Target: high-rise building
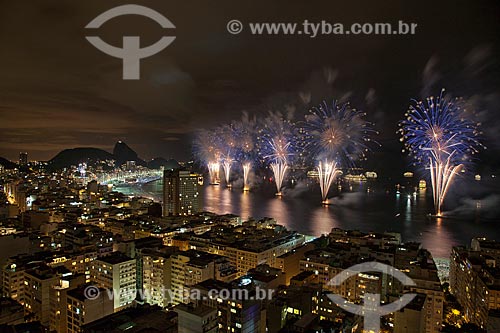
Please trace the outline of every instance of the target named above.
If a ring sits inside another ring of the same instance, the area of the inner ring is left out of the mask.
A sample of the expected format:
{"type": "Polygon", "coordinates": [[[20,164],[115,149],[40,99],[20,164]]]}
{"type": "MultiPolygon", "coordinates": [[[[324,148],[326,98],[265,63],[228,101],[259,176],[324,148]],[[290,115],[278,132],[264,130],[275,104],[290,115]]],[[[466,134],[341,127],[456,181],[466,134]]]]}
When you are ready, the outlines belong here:
{"type": "Polygon", "coordinates": [[[427,315],[426,312],[426,301],[429,301],[427,295],[423,294],[416,294],[416,297],[406,306],[402,309],[394,313],[394,333],[420,333],[425,332],[425,323],[427,315]]]}
{"type": "MultiPolygon", "coordinates": [[[[396,251],[395,262],[395,267],[403,272],[415,282],[415,286],[409,286],[402,288],[406,291],[426,295],[426,299],[423,306],[422,312],[424,315],[423,322],[421,326],[421,332],[430,333],[437,333],[441,331],[443,319],[445,297],[438,274],[437,267],[431,254],[417,243],[405,243],[398,247],[396,251]]],[[[393,285],[399,285],[399,281],[395,280],[393,285]]]]}
{"type": "Polygon", "coordinates": [[[202,178],[201,175],[187,171],[175,170],[165,170],[163,177],[163,216],[180,215],[193,215],[201,210],[201,199],[199,191],[199,186],[202,182],[202,178]]]}
{"type": "Polygon", "coordinates": [[[16,264],[14,260],[9,260],[2,268],[1,276],[2,278],[2,296],[10,298],[17,301],[22,304],[24,303],[23,295],[24,287],[24,275],[25,267],[24,267],[18,263],[16,264]]]}
{"type": "Polygon", "coordinates": [[[28,163],[28,153],[26,152],[20,152],[19,157],[19,165],[22,166],[26,166],[28,163]]]}
{"type": "Polygon", "coordinates": [[[186,251],[177,253],[171,256],[171,286],[173,294],[173,298],[172,303],[176,304],[183,303],[189,303],[189,287],[208,279],[213,279],[215,276],[215,261],[219,256],[193,250],[186,251]]]}
{"type": "Polygon", "coordinates": [[[82,326],[102,318],[113,313],[113,300],[109,297],[104,289],[99,289],[99,292],[96,297],[89,298],[86,294],[86,288],[93,287],[90,283],[71,290],[67,292],[67,309],[66,313],[67,323],[67,333],[79,333],[83,331],[82,326]]]}
{"type": "Polygon", "coordinates": [[[58,285],[59,281],[59,278],[52,269],[45,267],[40,267],[38,268],[26,271],[24,275],[24,305],[27,313],[33,313],[36,320],[40,321],[41,324],[48,327],[50,323],[50,295],[54,286],[58,285]]]}
{"type": "Polygon", "coordinates": [[[246,277],[227,283],[212,279],[206,280],[194,286],[193,289],[198,291],[201,297],[198,303],[212,308],[217,309],[218,332],[230,333],[235,332],[260,333],[266,332],[266,314],[264,302],[257,294],[256,284],[250,279],[246,277]],[[221,297],[225,294],[230,297],[221,297]]]}
{"type": "Polygon", "coordinates": [[[142,255],[142,275],[144,298],[145,302],[153,305],[157,305],[163,308],[167,306],[171,302],[170,295],[167,291],[171,288],[171,261],[170,254],[157,251],[146,251],[142,255]]]}
{"type": "Polygon", "coordinates": [[[462,315],[465,322],[477,325],[483,329],[491,325],[490,321],[496,321],[494,312],[500,310],[500,276],[498,268],[498,263],[500,259],[500,243],[483,239],[473,239],[470,250],[464,247],[453,247],[450,262],[450,291],[456,298],[462,307],[463,311],[462,315]]]}
{"type": "Polygon", "coordinates": [[[92,281],[96,282],[98,286],[104,288],[113,293],[114,308],[115,312],[120,310],[130,305],[136,299],[136,260],[126,256],[118,252],[112,254],[95,260],[92,265],[92,281]]]}
{"type": "Polygon", "coordinates": [[[60,333],[65,333],[68,331],[67,316],[67,292],[78,287],[79,286],[85,284],[85,274],[64,274],[60,279],[59,283],[51,289],[50,300],[50,324],[49,326],[50,330],[60,333]]]}
{"type": "Polygon", "coordinates": [[[200,304],[201,305],[195,306],[191,304],[180,304],[175,307],[175,311],[178,315],[178,333],[185,333],[198,332],[203,333],[214,333],[218,332],[217,309],[200,304]]]}

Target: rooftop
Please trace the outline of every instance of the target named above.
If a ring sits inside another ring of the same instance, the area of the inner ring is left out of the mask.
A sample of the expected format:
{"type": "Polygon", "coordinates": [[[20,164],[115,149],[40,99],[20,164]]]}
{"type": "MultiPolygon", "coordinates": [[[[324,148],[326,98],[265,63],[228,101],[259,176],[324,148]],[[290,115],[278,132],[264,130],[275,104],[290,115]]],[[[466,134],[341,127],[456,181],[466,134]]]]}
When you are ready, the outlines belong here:
{"type": "MultiPolygon", "coordinates": [[[[80,301],[84,302],[88,300],[92,301],[94,299],[89,299],[86,295],[86,289],[89,287],[95,287],[94,285],[89,283],[90,284],[85,284],[78,287],[74,289],[68,290],[67,295],[72,297],[80,301]]],[[[100,293],[100,295],[106,295],[106,291],[102,288],[98,288],[100,293]]]]}
{"type": "Polygon", "coordinates": [[[98,258],[99,261],[114,265],[117,264],[129,261],[134,259],[131,258],[127,256],[120,252],[113,252],[112,254],[98,258]]]}
{"type": "Polygon", "coordinates": [[[121,333],[125,331],[128,333],[151,332],[173,332],[176,327],[176,323],[173,322],[177,315],[175,312],[171,311],[167,312],[156,306],[145,305],[134,308],[129,308],[107,316],[83,326],[83,332],[96,333],[121,333]]]}
{"type": "Polygon", "coordinates": [[[216,309],[208,306],[203,305],[193,306],[195,305],[191,303],[189,304],[183,304],[181,303],[175,307],[174,311],[179,312],[184,312],[189,313],[195,315],[199,317],[203,317],[215,312],[216,312],[216,309]]]}

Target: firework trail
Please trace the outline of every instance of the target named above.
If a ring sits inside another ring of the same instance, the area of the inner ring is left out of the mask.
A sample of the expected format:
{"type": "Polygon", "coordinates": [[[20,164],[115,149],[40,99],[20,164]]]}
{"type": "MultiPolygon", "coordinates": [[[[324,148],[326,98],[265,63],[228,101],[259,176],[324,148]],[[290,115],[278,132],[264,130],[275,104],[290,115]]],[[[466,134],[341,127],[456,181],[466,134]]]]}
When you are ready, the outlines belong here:
{"type": "Polygon", "coordinates": [[[325,160],[324,162],[320,162],[317,168],[320,187],[321,190],[323,203],[328,203],[328,195],[329,189],[331,185],[335,179],[340,170],[337,169],[337,163],[331,162],[325,160]]]}
{"type": "Polygon", "coordinates": [[[210,181],[211,184],[215,185],[220,183],[220,164],[217,162],[210,162],[209,161],[208,166],[210,181]]]}
{"type": "Polygon", "coordinates": [[[217,134],[221,139],[221,148],[224,152],[221,159],[224,172],[225,179],[225,183],[227,187],[232,187],[230,180],[231,174],[231,170],[232,166],[235,161],[235,156],[237,149],[237,144],[238,132],[234,122],[230,124],[221,126],[217,130],[217,134]]]}
{"type": "Polygon", "coordinates": [[[194,148],[194,153],[197,160],[202,164],[207,165],[209,171],[210,183],[213,184],[220,184],[220,178],[219,174],[220,170],[220,164],[222,152],[222,142],[221,137],[214,131],[202,130],[197,133],[193,144],[194,148]]]}
{"type": "Polygon", "coordinates": [[[349,103],[338,103],[334,100],[330,105],[325,101],[317,107],[314,107],[306,117],[306,121],[304,125],[306,145],[306,149],[311,156],[311,160],[320,160],[317,169],[319,176],[319,181],[323,202],[327,204],[327,198],[330,187],[339,171],[337,167],[340,166],[348,168],[354,166],[356,161],[366,159],[366,154],[370,149],[369,144],[375,142],[371,139],[371,135],[378,133],[372,128],[372,124],[365,120],[366,113],[357,110],[351,107],[349,103]]]}
{"type": "Polygon", "coordinates": [[[257,122],[255,117],[251,118],[249,117],[248,113],[244,112],[241,120],[233,123],[236,145],[236,160],[241,163],[243,171],[243,190],[247,192],[250,188],[249,183],[249,176],[253,163],[256,158],[256,148],[257,122]]]}
{"type": "Polygon", "coordinates": [[[279,161],[277,162],[272,162],[270,165],[273,172],[277,189],[277,191],[276,195],[281,196],[281,190],[284,178],[285,178],[286,172],[288,170],[288,166],[286,162],[279,161]]]}
{"type": "Polygon", "coordinates": [[[233,162],[233,160],[228,157],[226,157],[223,159],[222,166],[224,171],[225,181],[227,187],[231,187],[230,179],[230,175],[231,169],[233,162]]]}
{"type": "Polygon", "coordinates": [[[243,166],[243,173],[244,181],[243,185],[244,187],[244,191],[248,191],[249,190],[249,186],[248,179],[251,168],[251,163],[249,162],[244,162],[242,168],[243,166]]]}
{"type": "Polygon", "coordinates": [[[296,139],[295,128],[290,118],[284,116],[278,112],[270,112],[267,118],[264,119],[262,126],[259,132],[259,153],[263,160],[269,164],[273,172],[277,190],[277,195],[281,195],[281,190],[285,176],[292,158],[295,154],[296,144],[296,139]]]}
{"type": "Polygon", "coordinates": [[[480,148],[485,148],[479,141],[480,132],[478,128],[480,124],[471,120],[472,113],[467,111],[463,106],[463,102],[459,99],[451,100],[444,98],[444,88],[438,98],[428,97],[425,102],[413,100],[408,111],[405,115],[406,118],[399,123],[401,136],[401,140],[405,146],[405,150],[414,160],[416,164],[424,165],[430,173],[436,215],[441,217],[443,202],[455,176],[467,165],[471,163],[472,155],[478,153],[480,148]]]}

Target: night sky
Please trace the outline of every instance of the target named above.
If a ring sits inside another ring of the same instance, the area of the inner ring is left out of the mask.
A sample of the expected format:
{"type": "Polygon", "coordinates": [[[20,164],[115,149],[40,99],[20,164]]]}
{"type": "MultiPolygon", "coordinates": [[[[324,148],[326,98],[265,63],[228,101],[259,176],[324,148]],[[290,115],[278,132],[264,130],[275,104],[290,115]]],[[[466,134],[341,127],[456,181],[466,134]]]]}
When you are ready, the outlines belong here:
{"type": "MultiPolygon", "coordinates": [[[[380,132],[381,149],[396,159],[402,159],[397,133],[397,122],[408,108],[410,97],[420,98],[424,94],[438,94],[443,86],[454,96],[462,96],[473,105],[483,126],[488,153],[483,160],[497,164],[499,123],[500,81],[499,51],[500,1],[271,1],[134,1],[161,12],[177,27],[168,32],[177,39],[160,53],[141,61],[141,81],[122,81],[122,62],[95,49],[84,37],[90,33],[83,27],[105,10],[129,2],[96,0],[36,1],[0,0],[0,156],[16,160],[20,151],[28,151],[31,159],[49,159],[62,149],[77,147],[96,147],[111,151],[116,140],[124,140],[145,159],[157,157],[185,159],[190,157],[190,137],[196,129],[239,118],[242,111],[264,114],[269,110],[304,109],[304,99],[316,103],[325,98],[349,99],[357,108],[366,110],[380,132]],[[356,22],[418,22],[416,36],[346,36],[332,35],[313,38],[306,36],[252,36],[247,30],[237,36],[226,32],[226,24],[231,18],[245,22],[301,22],[305,19],[315,22],[323,20],[348,24],[356,22]]],[[[96,34],[108,43],[119,46],[123,35],[140,35],[143,46],[156,42],[165,32],[152,20],[138,16],[123,16],[108,21],[96,34]]]]}

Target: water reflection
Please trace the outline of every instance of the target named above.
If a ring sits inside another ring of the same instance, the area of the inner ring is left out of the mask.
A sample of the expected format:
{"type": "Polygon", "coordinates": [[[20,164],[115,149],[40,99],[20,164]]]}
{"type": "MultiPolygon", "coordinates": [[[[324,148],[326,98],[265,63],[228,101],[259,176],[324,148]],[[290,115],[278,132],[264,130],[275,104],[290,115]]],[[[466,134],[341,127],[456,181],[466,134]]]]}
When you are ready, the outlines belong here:
{"type": "Polygon", "coordinates": [[[314,235],[318,235],[325,234],[330,232],[332,228],[339,227],[339,224],[330,210],[330,206],[322,206],[312,210],[310,217],[311,225],[314,231],[315,231],[314,235]]]}
{"type": "MultiPolygon", "coordinates": [[[[472,237],[485,236],[495,239],[500,237],[500,233],[493,220],[479,220],[474,212],[470,218],[456,219],[428,219],[427,214],[432,211],[432,197],[430,191],[421,190],[415,193],[399,193],[371,188],[368,194],[366,188],[361,188],[362,192],[351,192],[333,197],[330,201],[332,205],[326,207],[320,205],[321,198],[318,189],[308,190],[296,196],[288,195],[278,199],[274,194],[275,188],[271,186],[244,192],[238,188],[229,190],[222,186],[207,186],[203,188],[204,209],[220,214],[232,213],[244,217],[272,217],[288,228],[309,235],[318,235],[329,232],[333,227],[379,232],[390,231],[401,233],[404,240],[420,242],[432,252],[435,257],[448,257],[452,246],[462,244],[469,244],[472,237]]],[[[161,201],[161,182],[127,191],[139,195],[143,194],[161,201]]],[[[478,212],[481,208],[480,203],[473,202],[478,212]]]]}
{"type": "Polygon", "coordinates": [[[284,199],[281,197],[276,197],[267,201],[267,207],[265,207],[266,216],[274,218],[278,223],[283,225],[290,229],[290,223],[293,219],[290,216],[290,210],[284,199]]]}
{"type": "Polygon", "coordinates": [[[240,197],[240,214],[243,219],[246,219],[252,216],[251,205],[251,200],[250,196],[251,194],[247,191],[243,191],[240,197]]]}

